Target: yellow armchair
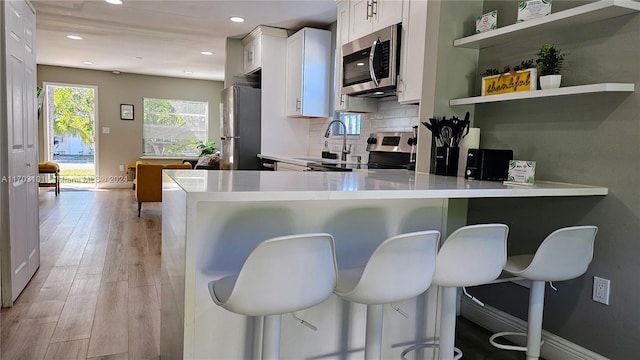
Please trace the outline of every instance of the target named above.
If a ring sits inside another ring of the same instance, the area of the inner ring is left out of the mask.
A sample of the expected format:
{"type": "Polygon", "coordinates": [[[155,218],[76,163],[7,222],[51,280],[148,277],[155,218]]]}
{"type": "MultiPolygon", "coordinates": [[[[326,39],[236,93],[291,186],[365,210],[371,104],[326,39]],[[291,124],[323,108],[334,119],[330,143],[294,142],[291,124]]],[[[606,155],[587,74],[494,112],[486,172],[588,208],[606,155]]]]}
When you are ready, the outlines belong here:
{"type": "Polygon", "coordinates": [[[191,163],[160,164],[151,164],[138,162],[136,165],[135,192],[135,197],[138,204],[138,217],[140,217],[142,205],[143,202],[162,202],[162,171],[165,169],[191,169],[191,163]]]}

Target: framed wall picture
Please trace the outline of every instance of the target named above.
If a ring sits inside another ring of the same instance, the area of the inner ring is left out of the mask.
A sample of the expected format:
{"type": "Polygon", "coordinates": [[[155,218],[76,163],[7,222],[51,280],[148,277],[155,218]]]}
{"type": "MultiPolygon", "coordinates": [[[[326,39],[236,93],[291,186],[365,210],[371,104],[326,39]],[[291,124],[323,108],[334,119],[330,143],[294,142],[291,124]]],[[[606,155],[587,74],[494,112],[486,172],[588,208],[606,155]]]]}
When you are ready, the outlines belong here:
{"type": "Polygon", "coordinates": [[[120,119],[123,120],[134,120],[134,105],[130,104],[121,104],[120,107],[120,119]]]}

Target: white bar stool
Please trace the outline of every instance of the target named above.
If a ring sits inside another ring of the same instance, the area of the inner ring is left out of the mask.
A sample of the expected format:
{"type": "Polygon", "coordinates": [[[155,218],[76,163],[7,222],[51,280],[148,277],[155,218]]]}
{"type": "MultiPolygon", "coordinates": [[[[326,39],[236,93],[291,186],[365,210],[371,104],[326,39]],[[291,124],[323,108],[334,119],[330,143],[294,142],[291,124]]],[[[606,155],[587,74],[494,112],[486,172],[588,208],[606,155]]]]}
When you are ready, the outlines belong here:
{"type": "Polygon", "coordinates": [[[340,270],[335,294],[346,300],[367,305],[366,335],[365,342],[365,360],[381,359],[382,347],[383,319],[383,305],[412,298],[426,291],[430,285],[435,267],[436,254],[440,235],[439,231],[424,231],[395,236],[387,239],[378,246],[364,267],[354,269],[340,270]]]}
{"type": "Polygon", "coordinates": [[[526,351],[526,360],[537,360],[540,356],[545,287],[545,282],[570,280],[584,274],[593,257],[593,249],[595,238],[598,228],[594,226],[576,226],[559,229],[548,235],[534,254],[510,256],[504,269],[506,272],[525,279],[531,280],[531,286],[529,298],[528,320],[527,333],[503,332],[497,333],[490,337],[490,343],[497,348],[509,350],[526,351]],[[510,335],[527,336],[527,347],[502,344],[496,342],[496,338],[510,335]]]}
{"type": "Polygon", "coordinates": [[[435,343],[423,343],[414,345],[405,349],[401,355],[401,359],[406,359],[406,354],[419,348],[432,347],[439,347],[438,358],[442,360],[460,359],[462,355],[461,351],[455,347],[456,310],[457,294],[457,287],[473,286],[485,284],[495,280],[500,274],[506,262],[508,226],[503,224],[482,224],[466,226],[458,229],[451,234],[442,245],[438,253],[433,284],[442,287],[442,297],[439,345],[435,343]]]}
{"type": "Polygon", "coordinates": [[[279,359],[280,347],[281,315],[312,307],[326,300],[335,288],[337,273],[333,238],[330,234],[314,233],[273,238],[261,243],[251,252],[238,274],[209,282],[208,286],[211,297],[216,304],[232,312],[249,316],[264,316],[262,359],[279,359]]]}

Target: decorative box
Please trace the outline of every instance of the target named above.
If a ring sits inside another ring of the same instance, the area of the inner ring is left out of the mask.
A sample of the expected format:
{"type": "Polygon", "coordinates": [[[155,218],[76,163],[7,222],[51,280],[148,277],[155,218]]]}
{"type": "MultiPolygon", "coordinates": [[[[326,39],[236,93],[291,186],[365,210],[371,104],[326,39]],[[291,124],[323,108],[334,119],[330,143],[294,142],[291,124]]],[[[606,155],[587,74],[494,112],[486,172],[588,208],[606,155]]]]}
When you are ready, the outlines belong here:
{"type": "Polygon", "coordinates": [[[518,92],[519,91],[533,91],[537,90],[537,68],[531,68],[524,70],[518,71],[513,75],[509,73],[485,77],[482,78],[482,90],[481,95],[483,96],[501,94],[518,92]]]}

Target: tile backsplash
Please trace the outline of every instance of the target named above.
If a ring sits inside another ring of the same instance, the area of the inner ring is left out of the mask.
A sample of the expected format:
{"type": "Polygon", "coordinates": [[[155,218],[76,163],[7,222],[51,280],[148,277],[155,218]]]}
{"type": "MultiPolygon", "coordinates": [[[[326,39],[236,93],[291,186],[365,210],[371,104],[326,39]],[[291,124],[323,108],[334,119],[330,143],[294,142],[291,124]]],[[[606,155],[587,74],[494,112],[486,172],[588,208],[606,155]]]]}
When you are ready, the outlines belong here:
{"type": "MultiPolygon", "coordinates": [[[[391,97],[378,100],[378,111],[374,113],[367,113],[362,115],[360,129],[360,135],[347,135],[347,146],[351,143],[351,156],[361,155],[363,163],[367,161],[368,157],[366,150],[366,140],[371,132],[382,131],[413,131],[413,126],[419,125],[418,105],[402,105],[398,103],[397,97],[391,97]]],[[[328,118],[310,119],[309,144],[309,156],[320,156],[326,140],[328,140],[331,151],[340,154],[342,143],[342,136],[332,136],[328,139],[324,138],[324,133],[329,123],[332,119],[328,118]]]]}

